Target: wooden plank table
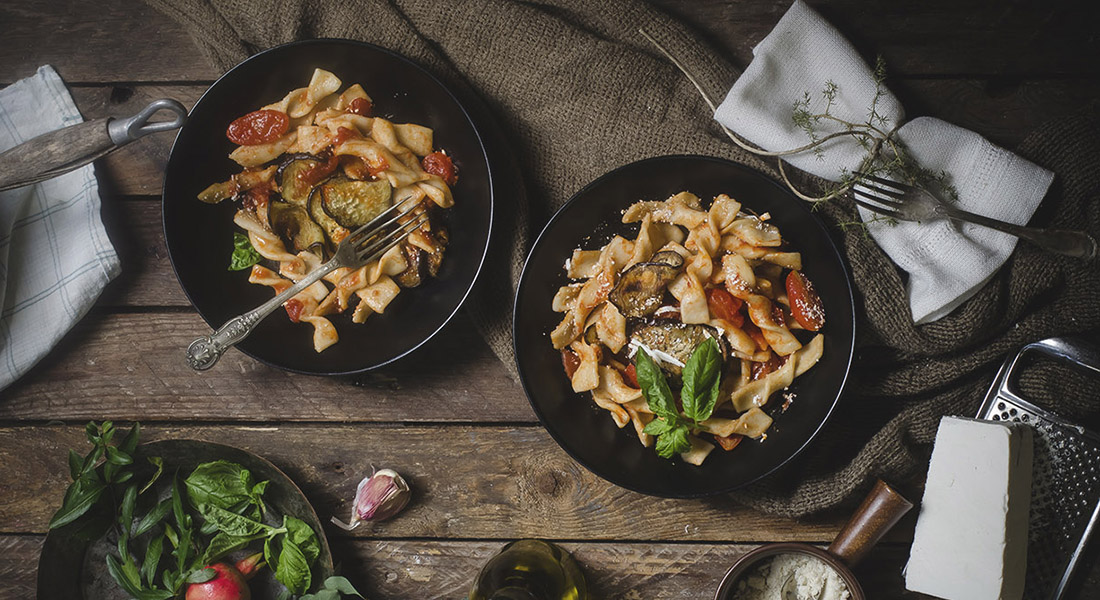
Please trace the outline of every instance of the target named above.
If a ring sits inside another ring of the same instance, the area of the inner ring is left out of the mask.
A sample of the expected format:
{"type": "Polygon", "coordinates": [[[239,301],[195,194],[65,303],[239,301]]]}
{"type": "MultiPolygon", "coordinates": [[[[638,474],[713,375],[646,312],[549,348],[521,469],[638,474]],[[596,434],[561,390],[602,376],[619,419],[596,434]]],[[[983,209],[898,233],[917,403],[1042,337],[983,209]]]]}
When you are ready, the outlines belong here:
{"type": "MultiPolygon", "coordinates": [[[[97,164],[107,229],[121,256],[123,271],[91,312],[38,367],[0,396],[0,598],[25,598],[35,590],[36,563],[49,519],[67,484],[66,449],[83,445],[82,426],[88,419],[144,422],[148,439],[192,438],[227,441],[271,459],[301,485],[321,515],[346,515],[357,482],[374,464],[392,467],[409,477],[416,497],[401,518],[351,533],[330,532],[336,558],[349,578],[371,598],[463,598],[476,571],[507,539],[534,536],[559,540],[581,560],[597,599],[710,598],[724,570],[742,553],[768,540],[827,543],[845,520],[845,509],[797,521],[761,514],[725,499],[667,500],[645,497],[604,483],[571,460],[540,427],[521,391],[462,314],[431,344],[385,371],[347,379],[323,379],[276,372],[233,350],[211,371],[199,374],[185,367],[180,350],[205,327],[180,290],[169,264],[160,225],[159,193],[171,135],[145,138],[97,164]]],[[[1097,36],[1071,3],[932,0],[920,3],[878,3],[844,0],[813,3],[866,54],[883,53],[892,71],[891,85],[911,113],[942,117],[1011,147],[1047,118],[1065,115],[1100,96],[1097,36]]],[[[132,114],[152,98],[169,96],[191,105],[217,75],[175,23],[141,3],[122,0],[25,0],[0,4],[0,85],[31,75],[37,66],[49,63],[59,69],[85,118],[132,114]]],[[[751,50],[788,7],[789,0],[659,0],[661,4],[696,27],[738,65],[751,61],[751,50]]],[[[872,598],[917,598],[904,591],[901,574],[915,519],[910,515],[857,571],[872,598]]],[[[1100,593],[1100,567],[1093,553],[1070,597],[1093,598],[1100,593]]]]}

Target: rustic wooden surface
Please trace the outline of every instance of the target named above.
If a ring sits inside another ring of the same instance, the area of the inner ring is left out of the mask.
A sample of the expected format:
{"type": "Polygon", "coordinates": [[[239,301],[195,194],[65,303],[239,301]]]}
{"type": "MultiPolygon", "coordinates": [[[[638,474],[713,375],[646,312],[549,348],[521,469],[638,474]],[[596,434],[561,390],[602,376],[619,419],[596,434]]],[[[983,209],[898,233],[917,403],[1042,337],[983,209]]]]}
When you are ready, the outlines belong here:
{"type": "MultiPolygon", "coordinates": [[[[82,423],[92,418],[147,422],[148,439],[192,438],[228,441],[271,459],[299,482],[321,515],[345,514],[356,483],[374,465],[392,466],[408,476],[417,495],[402,518],[349,534],[330,530],[335,556],[347,575],[372,598],[462,598],[476,570],[506,540],[530,535],[558,540],[575,553],[588,575],[597,599],[709,598],[726,568],[740,555],[767,540],[827,543],[845,519],[844,510],[797,521],[759,514],[724,498],[688,501],[652,499],[611,486],[577,465],[543,432],[521,392],[462,315],[429,345],[386,371],[348,379],[323,379],[276,372],[232,350],[210,373],[196,374],[185,367],[179,350],[204,327],[176,283],[162,239],[158,194],[172,136],[145,138],[97,164],[104,199],[103,218],[122,259],[123,271],[94,309],[39,366],[0,397],[0,598],[24,598],[34,594],[37,558],[49,516],[66,488],[65,450],[82,444],[82,423]]],[[[1067,115],[1100,96],[1100,45],[1085,3],[930,0],[919,3],[842,0],[813,3],[867,55],[882,53],[891,69],[891,86],[912,114],[928,114],[954,121],[1011,148],[1047,118],[1067,115]]],[[[178,26],[138,1],[26,0],[0,3],[0,84],[8,84],[48,62],[60,70],[85,118],[129,114],[155,97],[175,97],[190,106],[217,75],[178,26]]],[[[737,64],[747,65],[752,49],[788,7],[789,0],[659,0],[660,4],[693,25],[737,64]]],[[[857,571],[871,598],[917,598],[903,590],[901,575],[915,518],[911,514],[857,571]]],[[[1093,598],[1100,592],[1100,564],[1093,549],[1070,597],[1093,598]]]]}

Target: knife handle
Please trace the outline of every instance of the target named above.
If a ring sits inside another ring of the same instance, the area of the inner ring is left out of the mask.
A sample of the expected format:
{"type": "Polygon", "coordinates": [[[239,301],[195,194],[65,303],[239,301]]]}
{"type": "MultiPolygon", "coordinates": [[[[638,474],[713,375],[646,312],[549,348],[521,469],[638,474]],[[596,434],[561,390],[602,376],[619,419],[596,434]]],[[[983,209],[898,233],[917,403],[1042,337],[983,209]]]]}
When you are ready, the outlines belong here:
{"type": "Polygon", "coordinates": [[[186,119],[187,111],[180,102],[170,99],[157,99],[138,113],[128,118],[101,118],[49,132],[22,143],[0,154],[0,192],[40,182],[63,174],[85,165],[144,135],[161,131],[167,131],[179,128],[186,119]],[[151,123],[147,121],[159,110],[168,110],[174,114],[172,119],[151,123]]]}

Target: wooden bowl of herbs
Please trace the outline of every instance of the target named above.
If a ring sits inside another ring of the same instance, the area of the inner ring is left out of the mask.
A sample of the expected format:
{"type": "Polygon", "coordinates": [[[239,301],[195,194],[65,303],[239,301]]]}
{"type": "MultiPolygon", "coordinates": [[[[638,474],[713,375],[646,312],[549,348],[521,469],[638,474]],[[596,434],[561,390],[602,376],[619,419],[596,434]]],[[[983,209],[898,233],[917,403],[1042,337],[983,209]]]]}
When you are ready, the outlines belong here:
{"type": "Polygon", "coordinates": [[[93,449],[85,456],[70,450],[70,474],[74,480],[52,521],[38,565],[38,597],[43,600],[136,598],[140,600],[182,597],[190,584],[203,582],[218,574],[205,567],[214,563],[232,564],[259,553],[263,564],[247,582],[253,599],[285,597],[288,592],[298,596],[318,588],[333,574],[332,556],[321,523],[306,497],[290,478],[269,461],[239,448],[198,440],[167,440],[137,445],[138,427],[125,432],[106,423],[86,428],[93,449]]]}

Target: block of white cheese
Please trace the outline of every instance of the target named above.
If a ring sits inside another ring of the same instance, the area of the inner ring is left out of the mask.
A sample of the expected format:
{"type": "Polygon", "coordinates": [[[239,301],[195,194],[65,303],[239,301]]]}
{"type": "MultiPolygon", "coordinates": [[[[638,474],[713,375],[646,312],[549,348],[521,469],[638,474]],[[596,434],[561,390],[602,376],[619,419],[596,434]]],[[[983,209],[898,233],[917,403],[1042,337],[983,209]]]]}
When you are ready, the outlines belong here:
{"type": "Polygon", "coordinates": [[[950,600],[1018,600],[1023,596],[1033,460],[1032,431],[1028,425],[945,416],[940,422],[905,576],[907,589],[950,600]]]}

